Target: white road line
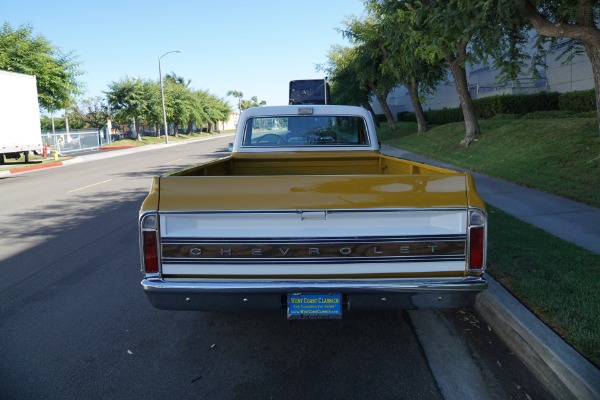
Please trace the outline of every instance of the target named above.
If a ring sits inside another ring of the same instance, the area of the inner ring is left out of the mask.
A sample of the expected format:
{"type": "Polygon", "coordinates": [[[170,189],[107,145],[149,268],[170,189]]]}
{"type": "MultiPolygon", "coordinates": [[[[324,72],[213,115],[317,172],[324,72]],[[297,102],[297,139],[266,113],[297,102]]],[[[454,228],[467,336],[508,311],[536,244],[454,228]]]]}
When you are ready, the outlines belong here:
{"type": "Polygon", "coordinates": [[[179,159],[172,161],[165,163],[165,165],[167,165],[175,163],[179,161],[181,161],[184,159],[179,159]]]}
{"type": "Polygon", "coordinates": [[[108,179],[110,180],[107,180],[96,183],[86,186],[75,189],[68,191],[68,193],[72,193],[77,191],[85,189],[99,185],[103,184],[104,183],[110,182],[113,179],[108,179]]]}

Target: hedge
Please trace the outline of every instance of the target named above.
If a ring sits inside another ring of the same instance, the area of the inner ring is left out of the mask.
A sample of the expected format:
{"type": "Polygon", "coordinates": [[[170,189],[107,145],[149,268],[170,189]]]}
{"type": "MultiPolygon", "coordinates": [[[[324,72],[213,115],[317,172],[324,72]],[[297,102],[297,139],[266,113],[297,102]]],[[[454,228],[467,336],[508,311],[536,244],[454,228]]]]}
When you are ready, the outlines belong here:
{"type": "MultiPolygon", "coordinates": [[[[595,90],[580,91],[567,93],[545,92],[527,95],[499,95],[473,100],[478,119],[499,119],[518,118],[525,115],[531,115],[527,118],[541,118],[545,112],[551,118],[574,116],[583,117],[582,113],[595,117],[595,90]]],[[[464,120],[461,108],[456,108],[424,111],[428,123],[438,125],[456,122],[460,122],[464,120]]],[[[411,122],[416,122],[415,112],[398,112],[397,117],[398,121],[411,122]]]]}
{"type": "Polygon", "coordinates": [[[376,114],[376,122],[381,123],[387,122],[387,118],[386,118],[385,114],[376,114]]]}
{"type": "Polygon", "coordinates": [[[441,125],[450,123],[455,122],[462,122],[464,119],[463,114],[461,108],[445,108],[438,110],[431,110],[425,111],[425,115],[428,123],[436,125],[441,125]]]}
{"type": "Polygon", "coordinates": [[[559,98],[559,106],[560,110],[568,111],[576,113],[579,113],[592,111],[596,111],[596,103],[595,92],[592,88],[591,90],[579,91],[572,92],[561,94],[559,98]]]}
{"type": "Polygon", "coordinates": [[[417,122],[416,115],[414,112],[408,112],[404,111],[402,112],[398,112],[397,115],[397,120],[403,122],[417,122]]]}
{"type": "Polygon", "coordinates": [[[558,110],[559,98],[559,93],[555,92],[542,92],[529,95],[510,95],[492,96],[474,100],[475,109],[479,118],[488,119],[498,114],[515,114],[522,115],[538,111],[558,110]]]}

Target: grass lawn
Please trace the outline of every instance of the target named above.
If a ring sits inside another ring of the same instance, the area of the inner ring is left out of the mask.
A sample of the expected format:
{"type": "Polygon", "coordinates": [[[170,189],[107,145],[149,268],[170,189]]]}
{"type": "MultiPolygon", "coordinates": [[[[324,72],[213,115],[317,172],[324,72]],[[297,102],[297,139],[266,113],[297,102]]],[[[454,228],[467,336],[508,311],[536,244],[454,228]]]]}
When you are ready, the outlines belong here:
{"type": "Polygon", "coordinates": [[[569,118],[565,119],[547,119],[481,120],[480,124],[482,133],[478,141],[466,148],[459,145],[464,135],[464,123],[456,123],[438,126],[423,134],[416,134],[416,123],[399,123],[396,132],[390,132],[386,123],[379,129],[380,137],[387,144],[489,175],[566,197],[595,206],[600,208],[600,136],[596,119],[580,118],[569,118]]]}
{"type": "Polygon", "coordinates": [[[555,237],[544,231],[517,219],[496,208],[488,205],[489,219],[488,268],[487,272],[499,281],[546,323],[574,347],[596,365],[600,367],[600,256],[555,237]]]}
{"type": "MultiPolygon", "coordinates": [[[[600,136],[596,119],[571,119],[533,120],[522,119],[508,120],[480,120],[482,132],[479,140],[466,148],[459,146],[464,134],[464,123],[456,123],[435,127],[428,132],[418,135],[416,123],[399,123],[397,131],[391,132],[385,123],[378,131],[381,140],[387,144],[489,175],[600,207],[600,136]]],[[[515,218],[496,208],[488,206],[489,220],[488,272],[500,282],[549,326],[592,362],[600,367],[600,256],[560,239],[515,218]]]]}

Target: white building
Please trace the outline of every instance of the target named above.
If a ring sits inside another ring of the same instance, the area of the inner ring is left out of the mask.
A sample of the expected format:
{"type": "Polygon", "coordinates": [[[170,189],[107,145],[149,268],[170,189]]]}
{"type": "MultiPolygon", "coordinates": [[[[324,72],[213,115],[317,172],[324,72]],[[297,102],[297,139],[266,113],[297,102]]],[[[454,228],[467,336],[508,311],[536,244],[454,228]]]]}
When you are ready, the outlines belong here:
{"type": "MultiPolygon", "coordinates": [[[[563,61],[555,59],[563,51],[559,47],[546,57],[547,68],[539,71],[542,78],[537,79],[521,77],[516,81],[505,84],[498,84],[498,71],[482,65],[467,66],[467,78],[472,99],[476,99],[495,95],[510,94],[528,94],[546,91],[560,93],[590,89],[594,89],[594,83],[591,64],[586,54],[576,56],[568,63],[563,65],[563,61]]],[[[452,76],[449,72],[447,81],[440,84],[434,94],[427,97],[423,104],[423,110],[450,108],[455,108],[459,106],[459,101],[452,76]]],[[[408,92],[404,87],[400,86],[393,90],[388,96],[387,101],[395,118],[398,112],[405,111],[414,111],[410,99],[408,92]]],[[[372,104],[376,114],[383,113],[377,101],[373,99],[372,104]]]]}

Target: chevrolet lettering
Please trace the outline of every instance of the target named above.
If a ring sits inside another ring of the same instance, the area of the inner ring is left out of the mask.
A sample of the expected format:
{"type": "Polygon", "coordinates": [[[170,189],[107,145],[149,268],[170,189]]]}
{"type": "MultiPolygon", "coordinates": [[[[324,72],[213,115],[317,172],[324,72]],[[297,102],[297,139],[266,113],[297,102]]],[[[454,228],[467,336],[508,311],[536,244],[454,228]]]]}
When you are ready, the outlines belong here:
{"type": "Polygon", "coordinates": [[[323,81],[291,81],[289,105],[252,108],[242,111],[230,155],[154,178],[150,191],[141,208],[139,221],[142,287],[152,305],[160,309],[175,310],[233,311],[280,310],[290,319],[322,319],[339,318],[355,309],[418,309],[453,308],[473,305],[476,294],[487,287],[485,276],[487,237],[487,212],[470,174],[396,158],[381,153],[371,113],[363,108],[328,104],[327,83],[323,81]]]}

